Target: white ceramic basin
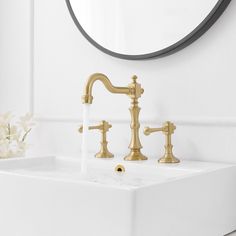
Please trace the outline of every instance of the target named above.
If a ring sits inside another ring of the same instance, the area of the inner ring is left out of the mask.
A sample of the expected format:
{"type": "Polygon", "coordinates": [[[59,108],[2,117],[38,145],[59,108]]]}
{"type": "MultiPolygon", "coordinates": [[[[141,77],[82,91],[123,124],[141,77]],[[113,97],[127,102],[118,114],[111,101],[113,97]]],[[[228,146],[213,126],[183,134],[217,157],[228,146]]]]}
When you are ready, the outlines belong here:
{"type": "Polygon", "coordinates": [[[39,157],[37,158],[23,158],[4,160],[0,160],[0,235],[7,236],[221,236],[236,229],[236,166],[227,164],[196,162],[183,162],[179,164],[169,165],[157,164],[156,159],[142,162],[127,162],[116,160],[104,160],[94,159],[90,161],[87,176],[80,176],[80,162],[76,159],[57,157],[39,157]],[[123,174],[119,174],[114,171],[115,166],[119,163],[123,164],[127,171],[123,174]]]}

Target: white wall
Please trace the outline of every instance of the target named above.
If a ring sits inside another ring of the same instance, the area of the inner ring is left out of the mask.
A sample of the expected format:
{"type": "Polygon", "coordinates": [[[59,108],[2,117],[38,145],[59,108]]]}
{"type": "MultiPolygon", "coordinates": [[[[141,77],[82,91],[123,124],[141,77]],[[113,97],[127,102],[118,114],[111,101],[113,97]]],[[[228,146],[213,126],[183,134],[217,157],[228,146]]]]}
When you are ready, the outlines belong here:
{"type": "MultiPolygon", "coordinates": [[[[77,29],[70,16],[64,0],[35,0],[35,22],[34,37],[35,41],[34,88],[34,109],[40,123],[34,134],[34,150],[43,153],[49,153],[79,156],[81,138],[76,132],[76,128],[81,121],[82,113],[82,107],[80,99],[85,81],[89,75],[95,72],[101,72],[107,74],[113,83],[118,86],[127,85],[130,81],[131,75],[137,74],[145,90],[144,96],[140,99],[142,128],[147,124],[157,125],[167,119],[175,121],[177,125],[177,130],[174,136],[175,154],[182,159],[192,159],[228,162],[235,162],[236,123],[235,88],[235,65],[234,54],[236,50],[235,42],[236,38],[236,2],[232,1],[229,7],[217,23],[199,40],[192,45],[178,53],[168,57],[147,61],[126,61],[110,57],[99,51],[87,42],[77,29]]],[[[129,141],[129,100],[126,96],[109,94],[101,85],[97,83],[94,93],[94,98],[93,110],[91,115],[93,120],[107,119],[113,124],[113,128],[109,136],[111,151],[115,153],[126,154],[129,141]]],[[[144,148],[143,153],[158,158],[163,152],[163,135],[155,134],[149,137],[141,136],[144,148]]],[[[99,135],[96,131],[91,133],[91,139],[90,152],[97,152],[99,135]]],[[[24,89],[29,89],[28,84],[22,80],[24,89]]],[[[11,100],[17,107],[19,101],[11,100]]]]}
{"type": "Polygon", "coordinates": [[[14,113],[22,113],[30,109],[31,77],[32,73],[31,68],[32,59],[31,42],[31,30],[32,26],[31,15],[32,14],[31,9],[32,5],[30,0],[23,0],[19,1],[13,0],[0,0],[0,112],[10,111],[14,111],[14,113]]]}

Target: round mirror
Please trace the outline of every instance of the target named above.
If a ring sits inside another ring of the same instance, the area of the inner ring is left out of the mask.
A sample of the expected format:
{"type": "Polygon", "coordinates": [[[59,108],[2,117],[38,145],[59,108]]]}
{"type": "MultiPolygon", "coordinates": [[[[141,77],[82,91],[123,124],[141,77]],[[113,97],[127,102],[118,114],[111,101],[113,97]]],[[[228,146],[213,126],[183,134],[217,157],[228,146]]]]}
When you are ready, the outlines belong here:
{"type": "Polygon", "coordinates": [[[200,37],[203,33],[207,31],[223,12],[231,0],[167,0],[163,1],[159,0],[122,0],[101,0],[97,1],[91,0],[66,0],[68,8],[75,23],[84,36],[95,46],[104,52],[113,56],[125,59],[146,59],[154,57],[167,55],[177,51],[185,47],[200,37]]]}

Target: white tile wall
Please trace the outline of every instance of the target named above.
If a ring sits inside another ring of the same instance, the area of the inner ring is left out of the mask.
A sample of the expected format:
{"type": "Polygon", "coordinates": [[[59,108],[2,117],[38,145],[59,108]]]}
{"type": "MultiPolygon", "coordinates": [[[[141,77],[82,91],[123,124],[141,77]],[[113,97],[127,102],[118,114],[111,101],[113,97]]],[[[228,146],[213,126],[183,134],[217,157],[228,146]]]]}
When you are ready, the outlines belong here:
{"type": "MultiPolygon", "coordinates": [[[[148,61],[125,61],[107,56],[89,44],[78,31],[69,14],[64,0],[35,0],[35,111],[40,120],[41,133],[42,137],[47,135],[52,140],[48,143],[52,152],[77,155],[81,141],[81,137],[75,136],[75,126],[81,122],[82,110],[80,99],[85,81],[89,75],[95,72],[102,72],[108,75],[115,85],[125,85],[129,83],[131,75],[136,74],[140,77],[140,81],[145,89],[145,93],[140,100],[142,126],[152,123],[156,125],[167,119],[175,121],[178,127],[174,140],[176,152],[180,158],[216,161],[236,162],[234,147],[236,140],[235,126],[236,128],[235,85],[234,53],[236,49],[235,43],[236,37],[236,17],[234,13],[236,8],[236,2],[232,2],[230,6],[218,22],[202,38],[186,49],[174,55],[160,59],[148,61]]],[[[129,140],[129,114],[128,110],[129,100],[126,96],[109,94],[99,83],[95,85],[93,110],[91,116],[93,120],[107,119],[114,124],[110,136],[111,147],[115,153],[126,153],[129,140]]],[[[160,156],[163,151],[163,137],[159,133],[149,137],[141,137],[144,145],[144,151],[150,156],[160,156]]],[[[92,144],[90,152],[95,152],[97,148],[98,136],[95,131],[91,135],[92,144]]]]}
{"type": "Polygon", "coordinates": [[[23,0],[19,1],[11,0],[1,0],[0,3],[0,71],[0,112],[10,111],[14,111],[14,113],[22,113],[29,110],[31,97],[31,89],[30,91],[32,74],[32,48],[31,44],[32,40],[32,35],[31,30],[33,22],[32,21],[32,4],[31,0],[23,0]]]}
{"type": "MultiPolygon", "coordinates": [[[[69,14],[64,0],[35,0],[34,17],[34,31],[28,20],[32,15],[32,1],[25,0],[18,6],[14,0],[2,0],[0,11],[11,13],[6,15],[0,14],[5,19],[0,21],[1,30],[5,38],[0,44],[5,51],[0,57],[4,70],[0,70],[0,111],[11,110],[22,113],[32,108],[32,102],[39,125],[33,134],[32,145],[32,152],[51,153],[78,156],[80,151],[81,138],[76,132],[76,128],[81,122],[82,107],[80,99],[86,78],[94,72],[102,72],[108,75],[115,85],[127,85],[132,74],[137,74],[145,90],[144,96],[140,99],[142,128],[148,124],[158,125],[167,118],[177,123],[177,131],[173,138],[176,155],[181,158],[228,162],[236,162],[235,151],[236,133],[235,78],[235,63],[234,56],[236,49],[235,41],[236,37],[236,2],[232,1],[229,7],[217,23],[199,40],[192,45],[178,53],[168,57],[147,61],[126,61],[110,57],[99,51],[87,42],[76,28],[69,14]],[[13,20],[10,26],[2,23],[13,20]],[[34,46],[34,61],[32,57],[32,46],[34,46]]],[[[129,100],[126,96],[109,94],[98,82],[94,91],[94,101],[92,115],[93,120],[107,119],[114,125],[109,136],[111,150],[116,153],[126,154],[129,141],[129,100]]],[[[150,156],[159,157],[163,151],[163,135],[155,134],[149,137],[141,136],[144,148],[143,152],[150,156]]],[[[98,148],[99,133],[93,132],[91,136],[90,152],[96,152],[98,148]]]]}

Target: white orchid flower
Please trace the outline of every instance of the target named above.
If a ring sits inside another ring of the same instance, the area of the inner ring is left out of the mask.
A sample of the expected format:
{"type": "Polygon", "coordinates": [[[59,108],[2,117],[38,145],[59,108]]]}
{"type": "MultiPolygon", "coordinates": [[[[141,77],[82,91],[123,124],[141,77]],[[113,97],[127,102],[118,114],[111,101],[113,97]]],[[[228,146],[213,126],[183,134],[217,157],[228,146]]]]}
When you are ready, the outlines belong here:
{"type": "Polygon", "coordinates": [[[11,113],[12,112],[6,112],[8,113],[1,114],[0,117],[0,127],[6,127],[11,121],[13,117],[11,113]]]}
{"type": "Polygon", "coordinates": [[[10,139],[15,140],[20,140],[21,134],[21,129],[20,131],[16,125],[12,125],[10,126],[9,127],[9,135],[10,133],[9,137],[10,139]]]}
{"type": "Polygon", "coordinates": [[[23,156],[28,146],[26,142],[25,141],[27,136],[35,124],[33,121],[33,117],[32,114],[28,113],[25,116],[21,117],[19,122],[17,122],[18,125],[14,124],[12,120],[13,115],[9,112],[4,114],[0,115],[0,158],[6,158],[10,157],[23,156]]]}
{"type": "Polygon", "coordinates": [[[6,139],[8,134],[7,129],[6,129],[2,127],[0,127],[0,140],[2,140],[6,139]]]}
{"type": "Polygon", "coordinates": [[[34,125],[35,127],[35,124],[33,120],[33,115],[31,113],[27,113],[26,115],[20,118],[20,122],[18,122],[19,124],[25,132],[29,132],[27,131],[32,128],[34,125]]]}

